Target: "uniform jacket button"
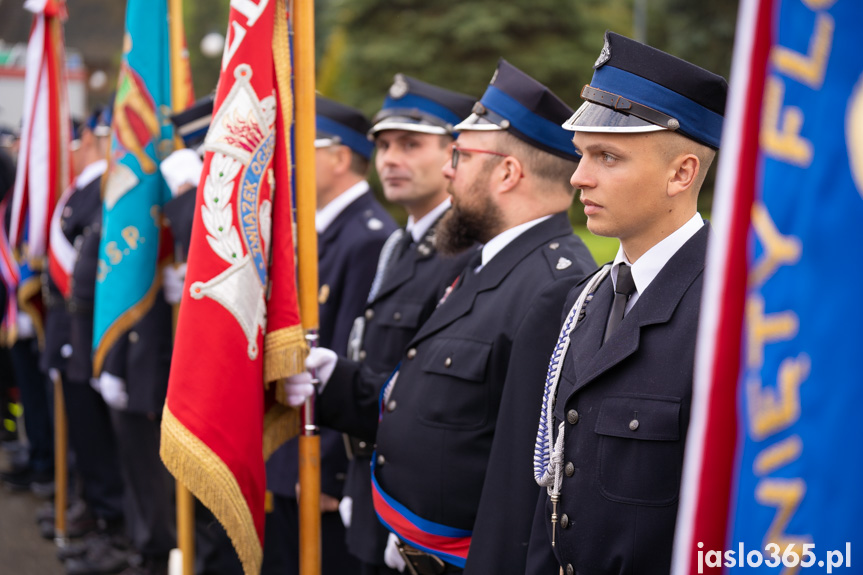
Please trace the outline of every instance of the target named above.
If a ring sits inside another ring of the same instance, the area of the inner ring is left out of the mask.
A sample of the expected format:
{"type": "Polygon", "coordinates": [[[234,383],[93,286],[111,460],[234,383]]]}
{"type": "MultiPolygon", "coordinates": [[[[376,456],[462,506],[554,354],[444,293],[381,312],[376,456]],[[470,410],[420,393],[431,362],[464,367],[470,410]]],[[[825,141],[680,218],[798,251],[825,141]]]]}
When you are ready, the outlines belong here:
{"type": "Polygon", "coordinates": [[[569,527],[570,523],[570,521],[567,514],[563,514],[560,519],[560,524],[563,529],[565,529],[569,527]]]}
{"type": "Polygon", "coordinates": [[[139,335],[136,331],[131,331],[128,336],[131,343],[137,343],[139,340],[139,335]]]}
{"type": "Polygon", "coordinates": [[[377,457],[377,461],[376,461],[378,466],[382,466],[384,465],[386,461],[384,455],[380,454],[377,457]]]}
{"type": "Polygon", "coordinates": [[[389,412],[393,412],[396,408],[397,405],[396,400],[390,400],[387,405],[387,409],[389,412]]]}
{"type": "Polygon", "coordinates": [[[414,359],[417,354],[417,352],[416,348],[411,348],[407,351],[406,355],[408,359],[414,359]]]}
{"type": "Polygon", "coordinates": [[[358,442],[358,446],[362,449],[365,449],[367,446],[367,442],[361,440],[361,441],[358,442]]]}
{"type": "Polygon", "coordinates": [[[632,431],[636,431],[639,427],[639,423],[637,419],[634,419],[630,421],[629,425],[629,429],[632,431]]]}
{"type": "Polygon", "coordinates": [[[575,571],[573,566],[571,565],[573,564],[567,564],[567,565],[565,569],[566,575],[575,575],[575,571]]]}
{"type": "Polygon", "coordinates": [[[393,315],[394,322],[395,321],[400,321],[402,316],[403,315],[399,312],[395,312],[393,315]]]}
{"type": "Polygon", "coordinates": [[[565,466],[565,473],[567,477],[571,477],[574,475],[575,469],[574,464],[571,462],[567,462],[565,466]]]}
{"type": "Polygon", "coordinates": [[[549,244],[549,248],[553,250],[557,250],[560,246],[561,245],[557,242],[551,242],[553,243],[549,244]]]}
{"type": "Polygon", "coordinates": [[[452,359],[451,357],[447,357],[444,362],[444,366],[446,367],[450,367],[452,364],[452,359]]]}
{"type": "Polygon", "coordinates": [[[360,361],[364,361],[366,358],[366,352],[365,350],[361,350],[358,355],[360,361]]]}
{"type": "Polygon", "coordinates": [[[372,320],[374,316],[374,310],[372,309],[367,309],[365,312],[365,316],[366,320],[372,320]]]}
{"type": "Polygon", "coordinates": [[[575,425],[579,420],[579,416],[578,412],[574,409],[570,409],[567,413],[567,420],[570,424],[575,425]]]}

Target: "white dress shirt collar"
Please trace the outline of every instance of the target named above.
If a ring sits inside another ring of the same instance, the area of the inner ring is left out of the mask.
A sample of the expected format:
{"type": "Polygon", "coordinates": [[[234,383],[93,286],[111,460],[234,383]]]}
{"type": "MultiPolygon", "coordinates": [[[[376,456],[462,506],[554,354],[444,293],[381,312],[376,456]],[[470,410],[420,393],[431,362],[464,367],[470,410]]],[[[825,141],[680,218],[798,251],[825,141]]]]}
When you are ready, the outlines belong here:
{"type": "Polygon", "coordinates": [[[75,181],[75,186],[77,189],[81,189],[87,186],[104,173],[107,169],[108,164],[106,160],[102,159],[91,163],[86,166],[77,177],[75,181]]]}
{"type": "MultiPolygon", "coordinates": [[[[635,262],[631,267],[632,276],[637,290],[628,300],[626,309],[627,313],[636,302],[640,294],[644,292],[666,264],[682,246],[698,232],[705,223],[697,212],[692,218],[674,232],[652,247],[635,262]]],[[[611,275],[614,287],[616,287],[618,269],[620,265],[630,264],[623,251],[620,246],[612,266],[611,275]]]]}
{"type": "Polygon", "coordinates": [[[318,234],[324,233],[337,217],[352,203],[369,190],[369,184],[364,180],[352,186],[343,192],[323,207],[316,211],[315,220],[315,226],[318,234]]]}
{"type": "Polygon", "coordinates": [[[482,262],[480,267],[476,271],[487,265],[489,261],[509,244],[522,234],[533,227],[550,218],[551,214],[524,223],[513,227],[499,234],[485,244],[482,249],[482,262]]]}
{"type": "Polygon", "coordinates": [[[420,243],[424,236],[432,226],[445,211],[451,207],[451,200],[448,196],[446,199],[424,216],[415,222],[413,216],[409,216],[406,225],[406,231],[411,234],[412,239],[416,243],[420,243]]]}

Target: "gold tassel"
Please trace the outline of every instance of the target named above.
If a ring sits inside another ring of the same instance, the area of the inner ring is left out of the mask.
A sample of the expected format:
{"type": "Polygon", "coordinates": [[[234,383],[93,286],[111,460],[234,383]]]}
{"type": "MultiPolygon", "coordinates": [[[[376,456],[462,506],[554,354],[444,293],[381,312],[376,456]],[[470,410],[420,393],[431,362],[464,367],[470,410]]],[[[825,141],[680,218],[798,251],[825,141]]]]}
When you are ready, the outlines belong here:
{"type": "Polygon", "coordinates": [[[281,445],[299,434],[300,428],[300,419],[299,410],[279,403],[274,405],[265,415],[264,422],[263,449],[263,457],[266,462],[270,457],[281,445]]]}
{"type": "MultiPolygon", "coordinates": [[[[264,383],[270,383],[300,373],[305,370],[305,359],[308,354],[308,347],[306,343],[302,327],[298,325],[285,328],[266,334],[264,341],[264,383]]],[[[277,389],[277,399],[284,403],[283,394],[277,389]]]]}

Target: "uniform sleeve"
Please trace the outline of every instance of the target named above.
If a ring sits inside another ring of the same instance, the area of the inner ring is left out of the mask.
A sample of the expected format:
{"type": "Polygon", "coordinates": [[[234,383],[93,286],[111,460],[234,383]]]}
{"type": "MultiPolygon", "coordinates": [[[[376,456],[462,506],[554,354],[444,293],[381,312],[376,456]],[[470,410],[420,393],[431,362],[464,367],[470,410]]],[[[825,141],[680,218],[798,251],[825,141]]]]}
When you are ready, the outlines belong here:
{"type": "Polygon", "coordinates": [[[496,429],[473,532],[473,537],[464,574],[495,573],[523,573],[540,489],[533,477],[533,453],[548,362],[559,332],[560,310],[574,279],[564,278],[555,282],[535,298],[514,338],[496,429]]]}
{"type": "Polygon", "coordinates": [[[375,441],[379,411],[378,403],[380,390],[388,378],[388,375],[376,374],[367,369],[363,369],[358,363],[340,358],[331,378],[320,397],[320,415],[322,424],[367,441],[375,441]]]}
{"type": "Polygon", "coordinates": [[[351,252],[346,270],[343,293],[336,316],[336,321],[332,337],[332,344],[334,351],[341,355],[346,353],[349,337],[355,318],[363,313],[376,271],[380,252],[386,240],[386,236],[382,235],[368,238],[367,241],[357,244],[351,252]]]}

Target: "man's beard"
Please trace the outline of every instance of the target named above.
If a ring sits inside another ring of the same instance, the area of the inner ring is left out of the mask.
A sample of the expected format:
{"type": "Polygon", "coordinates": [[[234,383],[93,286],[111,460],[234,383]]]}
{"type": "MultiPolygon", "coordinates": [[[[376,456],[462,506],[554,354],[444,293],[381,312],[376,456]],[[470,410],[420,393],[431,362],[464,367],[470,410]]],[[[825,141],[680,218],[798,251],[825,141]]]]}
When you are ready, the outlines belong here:
{"type": "MultiPolygon", "coordinates": [[[[485,243],[494,237],[500,228],[502,218],[500,208],[491,201],[490,193],[485,192],[477,207],[460,207],[454,201],[452,207],[444,216],[438,226],[436,238],[436,247],[442,254],[453,255],[463,252],[478,243],[485,243]]],[[[485,188],[486,181],[476,181],[464,196],[477,198],[482,193],[480,189],[485,188]]]]}

